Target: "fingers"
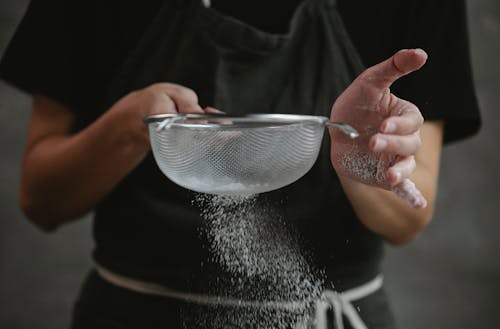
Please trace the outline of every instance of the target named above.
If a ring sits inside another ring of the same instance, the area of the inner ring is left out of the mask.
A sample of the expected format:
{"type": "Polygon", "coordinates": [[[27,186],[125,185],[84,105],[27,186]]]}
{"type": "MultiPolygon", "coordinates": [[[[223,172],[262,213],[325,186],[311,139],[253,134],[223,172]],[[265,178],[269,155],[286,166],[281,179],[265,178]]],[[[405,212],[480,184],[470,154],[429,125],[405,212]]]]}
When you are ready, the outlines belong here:
{"type": "Polygon", "coordinates": [[[397,195],[404,201],[412,207],[416,209],[424,209],[427,205],[427,201],[420,191],[417,188],[413,182],[409,179],[405,179],[399,184],[393,187],[392,191],[397,195]]]}
{"type": "Polygon", "coordinates": [[[387,182],[390,186],[395,186],[399,184],[403,181],[408,178],[412,175],[416,168],[416,162],[414,156],[409,156],[404,158],[403,158],[387,170],[386,174],[386,178],[387,182]]]}
{"type": "Polygon", "coordinates": [[[378,153],[382,152],[404,156],[409,156],[415,154],[417,150],[421,147],[421,141],[419,131],[424,121],[424,119],[417,107],[411,103],[393,96],[394,99],[391,104],[390,116],[383,121],[380,126],[380,132],[372,136],[369,143],[369,147],[373,152],[378,153]]]}
{"type": "Polygon", "coordinates": [[[166,95],[171,98],[174,102],[176,106],[177,112],[182,113],[204,113],[203,109],[202,109],[198,103],[198,99],[197,95],[193,90],[183,86],[175,84],[167,83],[158,83],[153,86],[153,88],[158,88],[160,92],[166,95]]]}
{"type": "Polygon", "coordinates": [[[424,119],[421,113],[415,105],[405,101],[401,101],[409,104],[399,111],[399,115],[390,116],[383,121],[380,127],[380,131],[385,134],[393,134],[406,135],[414,133],[419,130],[423,123],[424,123],[424,119]]]}
{"type": "Polygon", "coordinates": [[[410,134],[415,132],[422,126],[424,119],[419,109],[412,103],[403,99],[399,98],[393,94],[388,94],[387,100],[383,101],[383,105],[379,105],[379,109],[382,116],[387,118],[380,124],[380,130],[382,133],[399,134],[410,134]]]}
{"type": "Polygon", "coordinates": [[[399,135],[383,134],[379,133],[372,136],[369,143],[369,147],[373,152],[378,153],[387,153],[394,154],[402,156],[407,156],[415,154],[421,145],[421,140],[418,131],[410,135],[399,135]]]}
{"type": "Polygon", "coordinates": [[[393,82],[403,76],[421,68],[425,63],[427,59],[427,54],[421,49],[406,49],[399,51],[390,58],[365,70],[360,76],[361,79],[379,89],[385,89],[390,87],[393,82]]]}
{"type": "Polygon", "coordinates": [[[222,111],[212,107],[206,107],[203,109],[205,113],[214,114],[224,114],[226,113],[222,111]]]}
{"type": "Polygon", "coordinates": [[[392,191],[413,208],[420,209],[427,207],[427,201],[425,198],[415,185],[409,178],[412,175],[416,168],[416,163],[413,156],[409,156],[399,161],[387,170],[386,177],[387,181],[390,185],[392,191]]]}
{"type": "Polygon", "coordinates": [[[188,88],[182,86],[176,85],[172,85],[171,90],[173,92],[167,91],[167,93],[173,100],[176,104],[179,113],[204,113],[203,109],[199,106],[197,94],[192,90],[188,88]]]}

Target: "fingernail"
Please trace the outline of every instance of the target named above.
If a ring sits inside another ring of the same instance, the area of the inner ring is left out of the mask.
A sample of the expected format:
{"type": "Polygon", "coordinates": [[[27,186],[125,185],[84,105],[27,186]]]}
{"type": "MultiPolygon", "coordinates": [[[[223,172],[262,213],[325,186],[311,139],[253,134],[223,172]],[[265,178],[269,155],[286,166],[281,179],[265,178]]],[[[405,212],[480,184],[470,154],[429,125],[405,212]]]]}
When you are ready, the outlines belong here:
{"type": "Polygon", "coordinates": [[[413,50],[415,54],[426,54],[426,53],[423,49],[419,48],[417,48],[413,50]]]}
{"type": "Polygon", "coordinates": [[[211,107],[205,107],[204,111],[208,113],[219,114],[226,114],[226,113],[218,109],[211,107]]]}
{"type": "Polygon", "coordinates": [[[415,55],[419,55],[424,57],[427,61],[428,55],[423,49],[418,48],[413,50],[415,55]]]}
{"type": "Polygon", "coordinates": [[[396,125],[392,122],[386,122],[383,128],[383,132],[388,133],[392,133],[396,131],[396,125]]]}
{"type": "Polygon", "coordinates": [[[381,138],[377,138],[374,145],[373,149],[375,152],[379,152],[383,150],[387,147],[387,141],[381,138]]]}

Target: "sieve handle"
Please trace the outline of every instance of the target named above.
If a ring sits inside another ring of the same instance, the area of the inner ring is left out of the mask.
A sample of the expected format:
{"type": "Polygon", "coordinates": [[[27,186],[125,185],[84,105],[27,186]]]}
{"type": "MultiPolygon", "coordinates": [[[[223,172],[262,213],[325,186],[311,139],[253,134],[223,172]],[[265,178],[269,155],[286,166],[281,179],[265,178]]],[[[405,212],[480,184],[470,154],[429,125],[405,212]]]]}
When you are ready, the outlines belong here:
{"type": "Polygon", "coordinates": [[[168,117],[166,118],[162,121],[160,123],[157,127],[156,130],[158,132],[162,131],[163,129],[170,128],[171,125],[177,121],[185,117],[182,115],[177,115],[179,116],[168,117]]]}
{"type": "Polygon", "coordinates": [[[359,135],[358,131],[351,126],[347,124],[343,123],[330,121],[326,121],[325,124],[328,127],[333,127],[338,129],[348,136],[352,139],[357,138],[359,135]]]}

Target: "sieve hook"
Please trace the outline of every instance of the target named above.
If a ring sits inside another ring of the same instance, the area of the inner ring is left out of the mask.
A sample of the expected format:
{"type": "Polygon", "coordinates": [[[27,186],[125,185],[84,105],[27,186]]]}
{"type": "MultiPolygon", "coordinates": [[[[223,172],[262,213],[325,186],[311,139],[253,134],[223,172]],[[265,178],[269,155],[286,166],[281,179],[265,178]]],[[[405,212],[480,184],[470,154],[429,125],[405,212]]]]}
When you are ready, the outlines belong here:
{"type": "Polygon", "coordinates": [[[352,139],[357,138],[359,135],[358,131],[351,126],[347,124],[343,123],[330,121],[326,121],[325,124],[328,127],[333,127],[338,129],[348,136],[352,139]]]}
{"type": "Polygon", "coordinates": [[[160,123],[157,127],[156,130],[158,132],[162,131],[163,129],[170,128],[171,125],[177,121],[185,117],[181,115],[178,116],[168,117],[166,118],[162,121],[160,123]]]}

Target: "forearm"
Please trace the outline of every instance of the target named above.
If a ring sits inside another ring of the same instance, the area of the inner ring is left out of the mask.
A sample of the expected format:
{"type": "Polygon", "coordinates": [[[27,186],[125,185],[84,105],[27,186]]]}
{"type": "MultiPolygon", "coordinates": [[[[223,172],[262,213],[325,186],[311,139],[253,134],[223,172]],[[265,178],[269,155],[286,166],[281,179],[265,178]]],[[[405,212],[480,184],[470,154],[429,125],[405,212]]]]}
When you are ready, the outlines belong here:
{"type": "Polygon", "coordinates": [[[415,237],[429,222],[433,213],[436,191],[436,185],[433,180],[428,179],[429,175],[428,171],[425,169],[418,169],[411,178],[415,183],[428,201],[427,207],[423,209],[419,209],[411,208],[394,193],[380,188],[367,185],[353,180],[346,177],[339,177],[345,192],[351,203],[356,214],[363,224],[374,232],[380,235],[388,242],[395,245],[400,245],[409,241],[415,237]]]}
{"type": "Polygon", "coordinates": [[[42,95],[35,95],[24,155],[20,199],[21,207],[27,216],[40,227],[47,230],[53,229],[63,222],[79,216],[90,210],[101,200],[127,175],[142,161],[150,149],[149,136],[146,125],[142,121],[145,116],[162,113],[205,113],[199,105],[196,93],[191,89],[171,83],[156,83],[142,89],[129,93],[117,102],[97,120],[78,133],[73,133],[72,128],[76,120],[76,115],[62,104],[42,95]]]}
{"type": "Polygon", "coordinates": [[[107,113],[85,129],[73,135],[56,135],[47,137],[40,140],[30,148],[24,159],[21,189],[21,205],[27,216],[39,226],[48,230],[89,211],[125,176],[138,165],[147,153],[149,148],[149,143],[145,140],[123,132],[128,130],[114,123],[113,113],[107,113]]]}

